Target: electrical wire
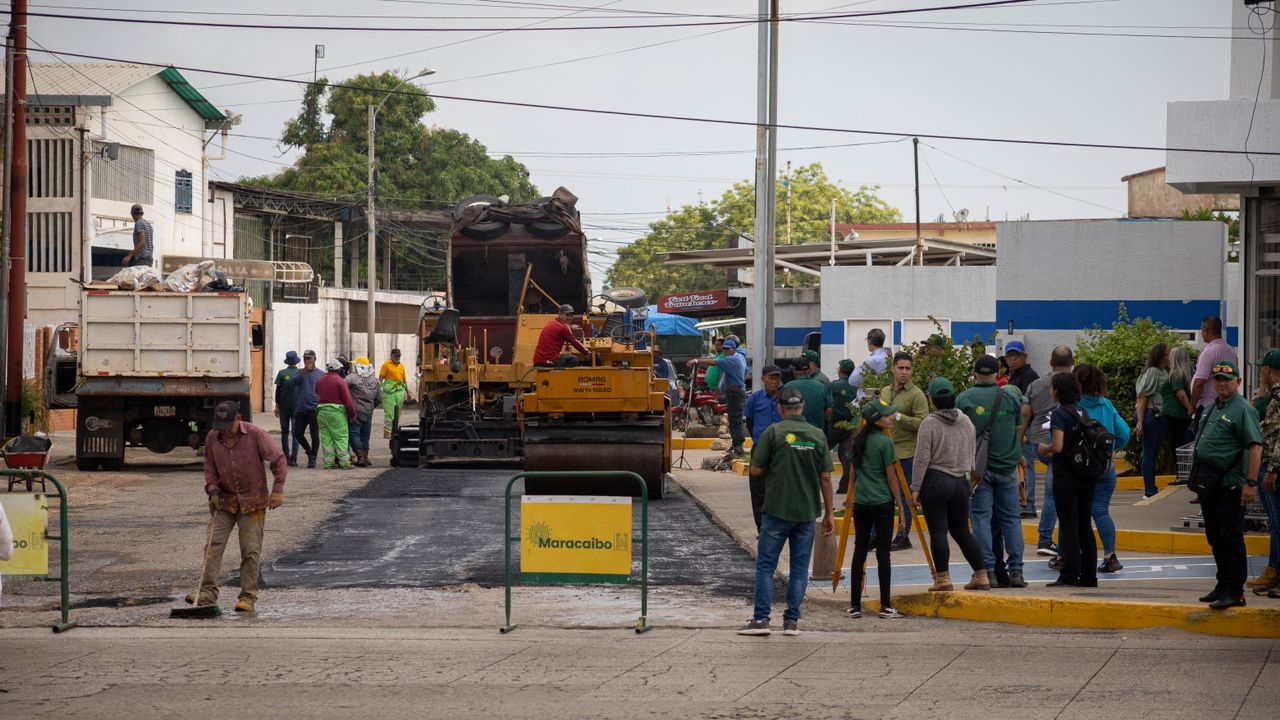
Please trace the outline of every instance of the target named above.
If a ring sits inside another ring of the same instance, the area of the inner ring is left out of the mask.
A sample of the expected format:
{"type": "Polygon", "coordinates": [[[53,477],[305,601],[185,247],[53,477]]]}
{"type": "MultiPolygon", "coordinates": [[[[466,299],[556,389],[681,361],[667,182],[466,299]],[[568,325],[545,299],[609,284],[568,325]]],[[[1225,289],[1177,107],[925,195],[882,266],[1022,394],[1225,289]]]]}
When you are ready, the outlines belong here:
{"type": "Polygon", "coordinates": [[[942,154],[981,170],[1026,186],[1038,190],[1052,194],[1084,204],[1114,212],[1122,216],[1126,213],[1122,210],[1073,196],[1047,187],[1034,184],[992,169],[963,158],[926,143],[921,144],[942,154]]]}
{"type": "Polygon", "coordinates": [[[1244,156],[1250,167],[1250,176],[1249,185],[1252,185],[1256,176],[1256,167],[1248,150],[1264,77],[1266,72],[1267,50],[1267,33],[1275,28],[1274,17],[1270,29],[1266,25],[1264,17],[1266,12],[1278,13],[1275,8],[1258,5],[1252,8],[1248,20],[1250,32],[1256,35],[1260,34],[1262,41],[1262,54],[1258,82],[1251,110],[1248,128],[1244,142],[1244,156]],[[1255,17],[1260,18],[1262,31],[1259,33],[1253,29],[1253,21],[1255,17]]]}
{"type": "MultiPolygon", "coordinates": [[[[779,129],[840,134],[874,135],[904,138],[916,137],[929,139],[1091,149],[1134,150],[1160,152],[1182,152],[1212,154],[1244,154],[1244,150],[1236,150],[1114,143],[1109,143],[928,133],[899,130],[880,130],[777,123],[774,127],[779,129]]],[[[432,100],[448,100],[479,104],[629,118],[756,128],[758,123],[751,121],[657,113],[615,110],[440,94],[431,94],[432,100]]],[[[312,85],[310,81],[180,65],[168,65],[178,70],[273,81],[302,85],[312,85]]],[[[42,47],[38,51],[57,56],[146,65],[153,63],[92,54],[48,49],[42,47]]],[[[388,91],[339,83],[314,83],[336,88],[364,91],[374,90],[391,94],[410,94],[403,91],[388,91]]],[[[1251,151],[1255,155],[1280,156],[1280,151],[1251,151]]]]}

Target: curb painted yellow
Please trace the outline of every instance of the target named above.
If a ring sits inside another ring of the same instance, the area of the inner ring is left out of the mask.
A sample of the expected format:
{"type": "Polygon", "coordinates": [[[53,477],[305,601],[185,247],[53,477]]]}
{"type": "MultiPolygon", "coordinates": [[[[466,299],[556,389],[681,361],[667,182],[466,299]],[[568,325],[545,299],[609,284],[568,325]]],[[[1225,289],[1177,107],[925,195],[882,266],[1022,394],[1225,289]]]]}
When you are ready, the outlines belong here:
{"type": "MultiPolygon", "coordinates": [[[[1213,611],[1202,605],[1122,601],[1113,599],[1057,598],[982,592],[944,592],[940,593],[914,593],[894,597],[894,607],[905,615],[1021,625],[1107,629],[1128,629],[1170,627],[1188,632],[1221,636],[1280,639],[1280,604],[1213,611]]],[[[870,600],[863,604],[874,611],[880,610],[878,600],[870,600]]]]}
{"type": "MultiPolygon", "coordinates": [[[[1159,554],[1176,554],[1212,555],[1212,551],[1202,530],[1183,532],[1174,532],[1116,529],[1116,552],[1137,552],[1159,554]]],[[[1252,555],[1266,555],[1269,551],[1269,536],[1252,534],[1244,536],[1247,552],[1252,555]]],[[[1038,525],[1023,523],[1024,543],[1033,544],[1038,542],[1038,525]]],[[[1099,538],[1099,549],[1101,552],[1101,542],[1099,538]]]]}
{"type": "MultiPolygon", "coordinates": [[[[1118,477],[1116,491],[1143,491],[1145,488],[1144,479],[1139,475],[1133,476],[1118,477]]],[[[1156,483],[1158,489],[1163,489],[1176,480],[1176,475],[1157,475],[1155,479],[1156,483]]]]}

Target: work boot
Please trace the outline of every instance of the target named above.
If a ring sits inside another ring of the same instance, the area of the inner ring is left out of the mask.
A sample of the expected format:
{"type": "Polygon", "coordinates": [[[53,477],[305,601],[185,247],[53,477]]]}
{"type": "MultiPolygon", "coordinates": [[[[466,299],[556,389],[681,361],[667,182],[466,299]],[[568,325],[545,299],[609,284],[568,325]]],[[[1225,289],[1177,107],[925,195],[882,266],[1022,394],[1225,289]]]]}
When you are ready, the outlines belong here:
{"type": "Polygon", "coordinates": [[[316,468],[316,455],[308,455],[308,462],[306,467],[310,469],[316,468]]]}
{"type": "Polygon", "coordinates": [[[297,467],[297,456],[290,456],[287,460],[287,466],[297,467]]]}
{"type": "Polygon", "coordinates": [[[890,544],[890,550],[895,551],[912,548],[912,544],[909,537],[905,535],[899,535],[892,540],[890,544]]]}
{"type": "Polygon", "coordinates": [[[1268,588],[1277,580],[1277,572],[1275,568],[1267,566],[1257,578],[1246,582],[1246,586],[1250,588],[1268,588]]]}
{"type": "Polygon", "coordinates": [[[939,572],[935,577],[933,585],[929,587],[929,592],[934,592],[953,591],[954,587],[951,581],[949,572],[939,572]]]}
{"type": "Polygon", "coordinates": [[[196,593],[189,593],[184,598],[185,604],[204,606],[216,604],[216,600],[209,598],[204,598],[199,602],[196,593]]]}
{"type": "Polygon", "coordinates": [[[254,611],[255,600],[253,598],[241,597],[235,605],[234,610],[239,613],[253,613],[254,611]]]}
{"type": "Polygon", "coordinates": [[[964,586],[966,590],[987,591],[991,589],[991,585],[988,579],[988,574],[986,570],[982,569],[973,572],[972,580],[964,586]]]}
{"type": "Polygon", "coordinates": [[[1009,582],[1008,586],[1012,588],[1023,588],[1027,587],[1023,572],[1020,570],[1011,570],[1010,573],[1009,582]]]}

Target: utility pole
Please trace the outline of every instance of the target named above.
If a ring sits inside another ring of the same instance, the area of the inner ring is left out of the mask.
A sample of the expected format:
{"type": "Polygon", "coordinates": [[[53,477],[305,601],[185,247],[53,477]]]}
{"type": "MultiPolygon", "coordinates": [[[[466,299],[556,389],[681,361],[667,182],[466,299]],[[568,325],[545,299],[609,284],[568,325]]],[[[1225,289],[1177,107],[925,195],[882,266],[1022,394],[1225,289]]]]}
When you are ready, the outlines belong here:
{"type": "Polygon", "coordinates": [[[786,222],[786,245],[792,245],[792,223],[791,200],[791,161],[787,161],[784,182],[786,222]]]}
{"type": "Polygon", "coordinates": [[[829,265],[833,267],[836,265],[837,237],[836,226],[836,214],[837,200],[833,197],[831,200],[830,217],[830,254],[829,265]]]}
{"type": "Polygon", "coordinates": [[[6,330],[7,344],[4,415],[6,432],[16,434],[21,430],[21,402],[23,375],[23,346],[26,297],[25,274],[25,228],[28,166],[25,118],[26,112],[27,42],[27,0],[12,0],[12,58],[10,80],[12,106],[9,111],[10,122],[8,155],[12,155],[7,182],[9,197],[8,249],[7,325],[6,330]]]}
{"type": "Polygon", "coordinates": [[[314,47],[313,74],[313,86],[316,82],[318,77],[318,60],[325,57],[325,46],[322,44],[316,44],[314,47]]]}
{"type": "Polygon", "coordinates": [[[367,250],[366,254],[367,270],[367,302],[366,315],[367,333],[366,356],[375,363],[375,304],[377,247],[376,248],[377,228],[375,200],[376,188],[375,147],[376,123],[376,108],[371,102],[367,107],[367,205],[366,209],[367,227],[367,250]]]}
{"type": "Polygon", "coordinates": [[[919,141],[917,137],[913,137],[914,177],[915,221],[915,237],[914,258],[915,264],[923,266],[923,249],[920,219],[920,196],[919,173],[919,155],[918,153],[919,141]]]}
{"type": "Polygon", "coordinates": [[[753,302],[748,312],[750,349],[756,384],[761,387],[760,373],[773,354],[773,331],[774,243],[776,232],[776,101],[778,0],[759,0],[758,10],[757,109],[757,133],[755,187],[756,213],[753,237],[753,302]]]}
{"type": "MultiPolygon", "coordinates": [[[[10,194],[7,187],[3,197],[3,227],[0,233],[0,389],[7,387],[7,362],[8,354],[7,331],[8,291],[9,284],[8,257],[9,253],[11,217],[10,194]]],[[[13,78],[13,33],[12,25],[5,41],[5,72],[6,84],[4,114],[4,141],[3,176],[9,185],[12,159],[12,138],[13,78]]],[[[0,407],[0,441],[7,437],[6,432],[5,412],[0,407]]]]}

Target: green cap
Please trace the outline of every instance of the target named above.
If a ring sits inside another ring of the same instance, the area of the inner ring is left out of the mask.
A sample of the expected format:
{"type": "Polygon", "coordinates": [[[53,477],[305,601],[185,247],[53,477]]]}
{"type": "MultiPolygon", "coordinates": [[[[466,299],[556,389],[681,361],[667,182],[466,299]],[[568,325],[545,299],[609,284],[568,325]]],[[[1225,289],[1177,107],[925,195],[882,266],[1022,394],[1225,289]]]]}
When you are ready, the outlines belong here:
{"type": "Polygon", "coordinates": [[[1259,365],[1265,366],[1274,369],[1280,369],[1280,349],[1272,348],[1267,351],[1258,362],[1259,365]]]}
{"type": "Polygon", "coordinates": [[[945,348],[946,340],[941,334],[935,334],[929,336],[925,343],[926,346],[935,346],[941,348],[945,348]]]}
{"type": "Polygon", "coordinates": [[[896,411],[896,407],[892,404],[883,400],[873,399],[863,407],[861,415],[869,423],[874,422],[880,418],[893,415],[896,411]]]}
{"type": "Polygon", "coordinates": [[[1213,365],[1211,373],[1214,378],[1219,378],[1219,377],[1231,379],[1238,378],[1239,374],[1238,370],[1234,362],[1228,360],[1224,360],[1213,365]]]}
{"type": "Polygon", "coordinates": [[[928,386],[927,392],[930,397],[946,397],[954,395],[954,385],[947,377],[937,377],[930,382],[928,386]]]}
{"type": "Polygon", "coordinates": [[[850,359],[844,359],[838,362],[838,371],[845,374],[852,374],[856,366],[855,362],[850,359]]]}
{"type": "Polygon", "coordinates": [[[819,353],[813,350],[806,350],[801,354],[807,358],[815,365],[820,365],[820,357],[819,353]]]}

